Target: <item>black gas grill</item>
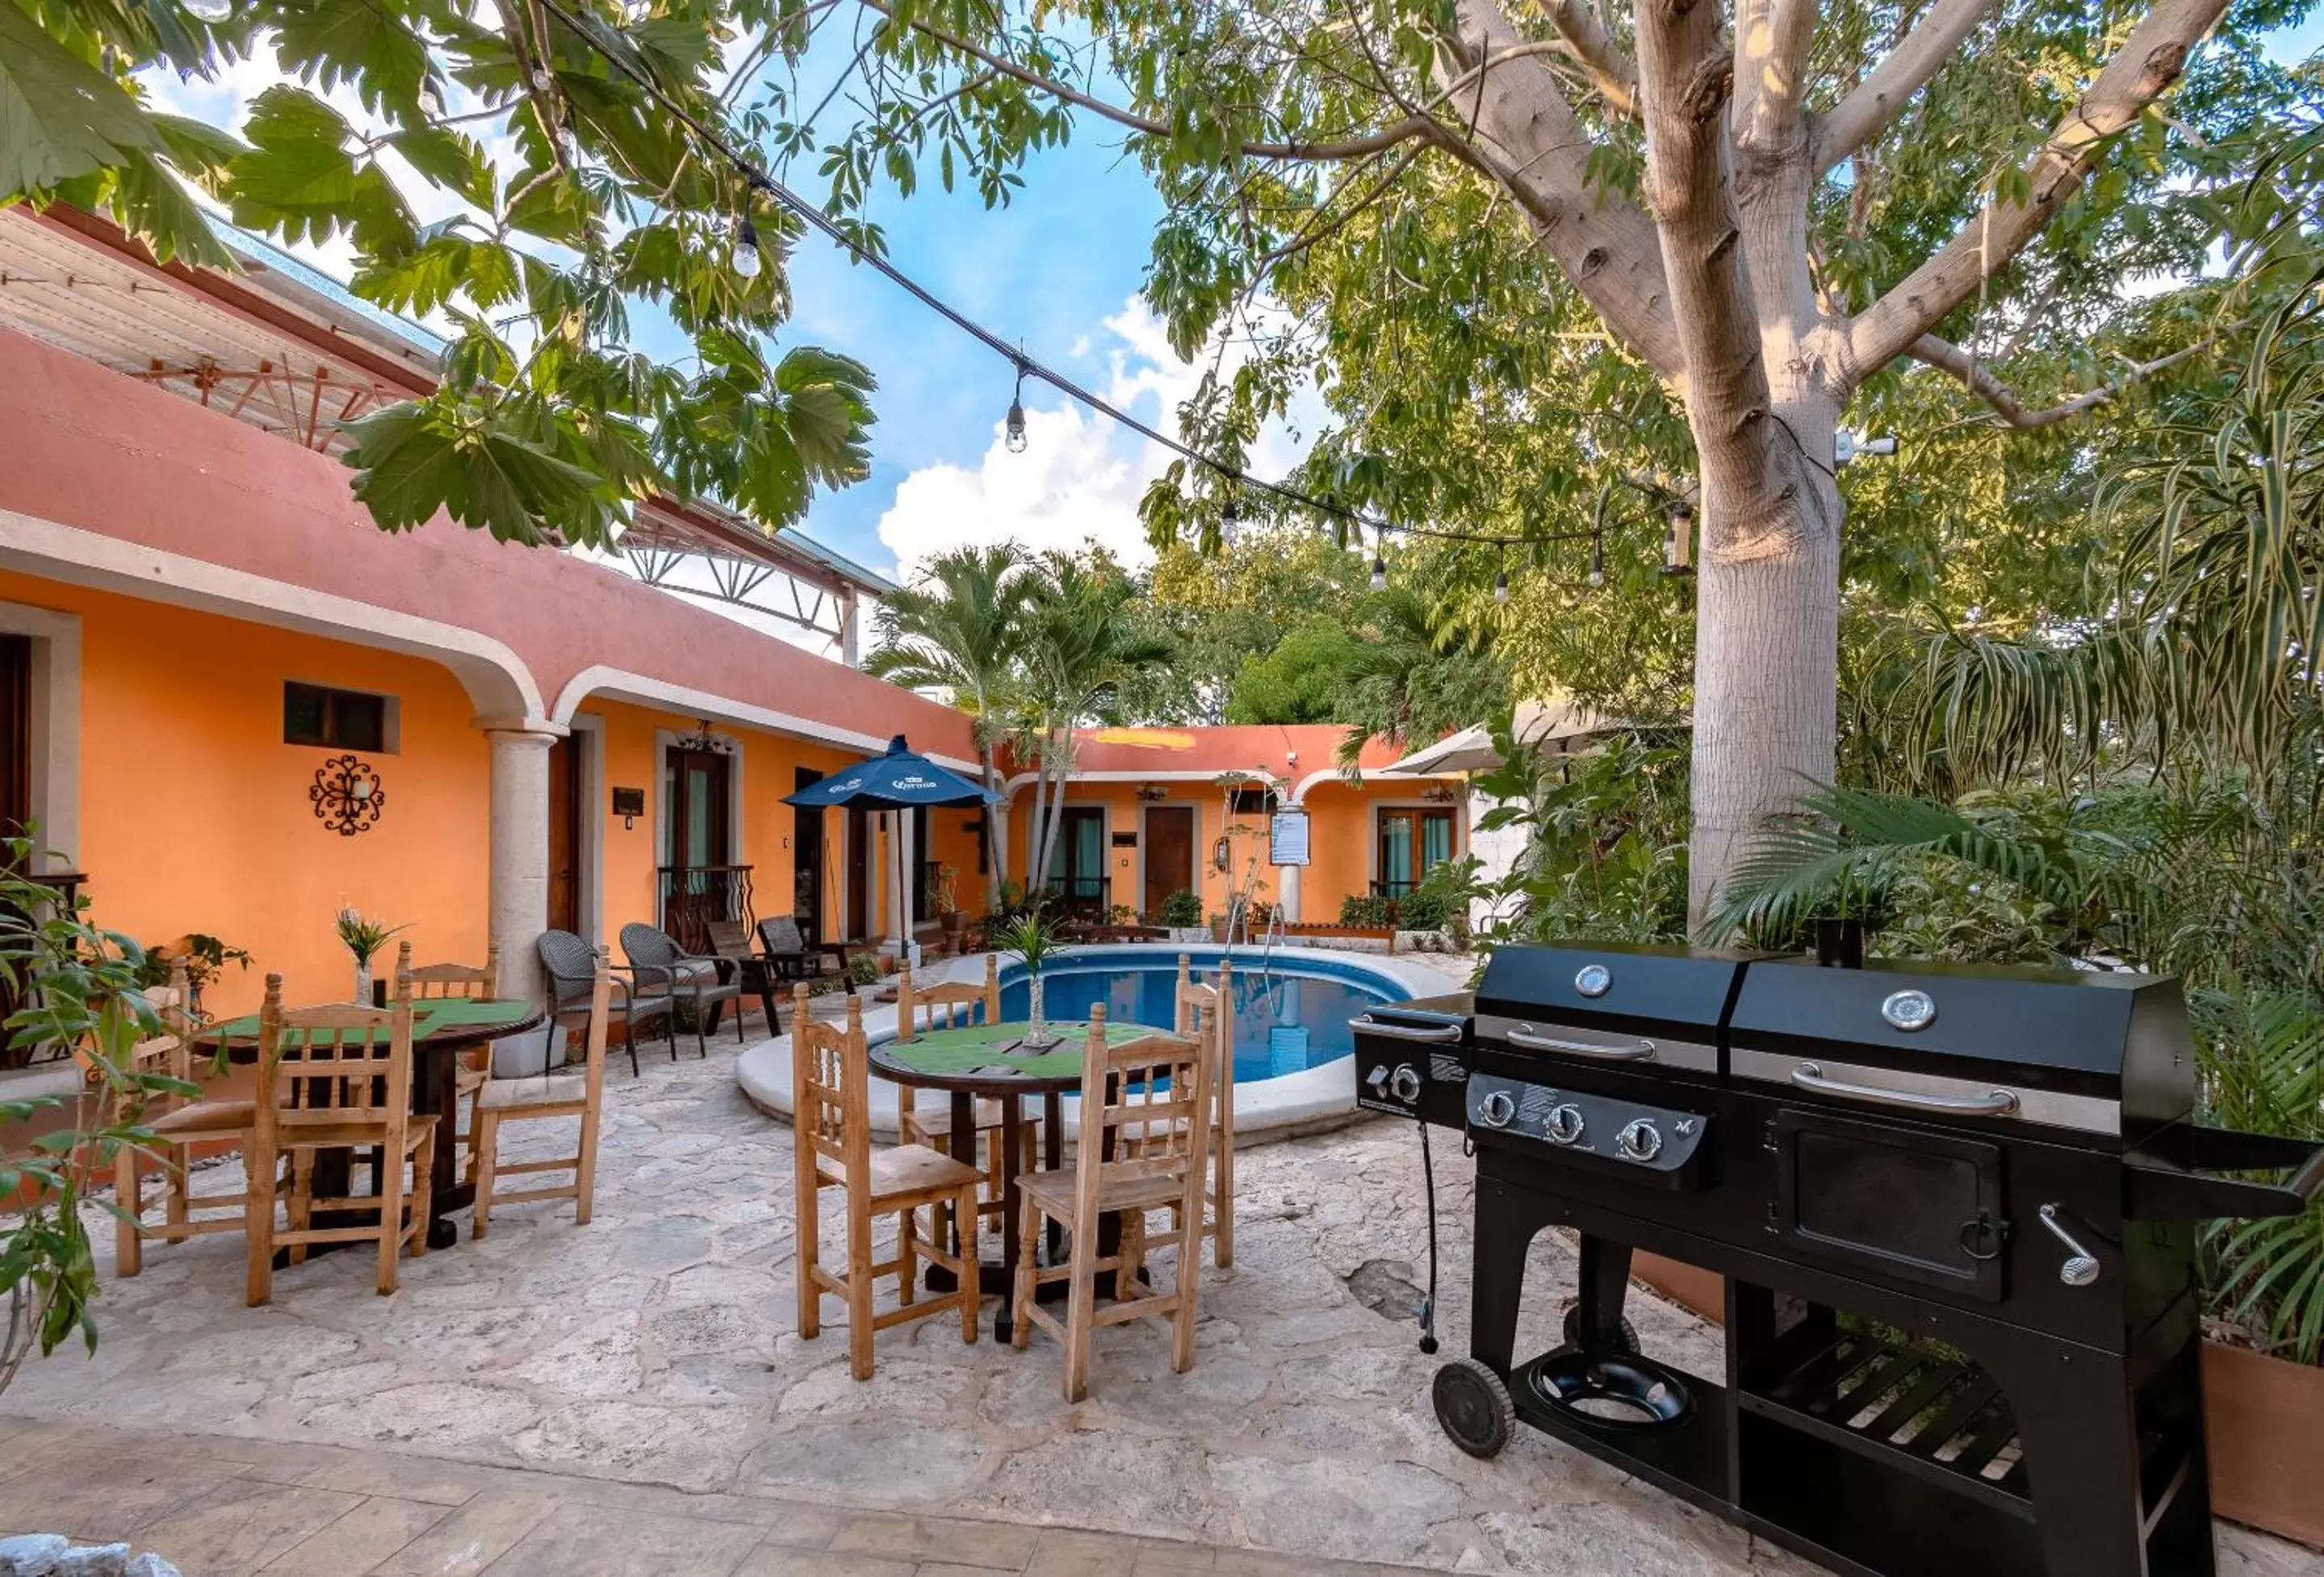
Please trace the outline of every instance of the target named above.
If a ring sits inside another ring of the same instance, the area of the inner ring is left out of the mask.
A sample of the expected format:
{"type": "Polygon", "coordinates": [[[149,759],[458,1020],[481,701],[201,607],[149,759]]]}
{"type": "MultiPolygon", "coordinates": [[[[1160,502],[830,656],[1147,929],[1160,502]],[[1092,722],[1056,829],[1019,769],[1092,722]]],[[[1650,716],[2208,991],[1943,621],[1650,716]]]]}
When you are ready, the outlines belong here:
{"type": "Polygon", "coordinates": [[[2202,1219],[2298,1213],[2324,1181],[2324,1146],[2195,1127],[2193,1050],[2176,982],[2135,975],[1889,964],[1857,970],[1669,948],[1580,945],[1499,949],[1473,997],[1374,1010],[1355,1023],[1360,1105],[1463,1130],[1478,1158],[1471,1351],[1437,1377],[1439,1420],[1464,1449],[1491,1456],[1520,1419],[1847,1573],[1868,1577],[2126,1577],[2213,1572],[2201,1424],[2194,1235],[2202,1219]],[[1634,1247],[1725,1275],[1727,1372],[1716,1382],[1680,1373],[1642,1352],[1621,1314],[1634,1247]],[[1525,1259],[1532,1238],[1551,1224],[1580,1233],[1581,1284],[1560,1347],[1521,1361],[1514,1350],[1525,1259]]]}

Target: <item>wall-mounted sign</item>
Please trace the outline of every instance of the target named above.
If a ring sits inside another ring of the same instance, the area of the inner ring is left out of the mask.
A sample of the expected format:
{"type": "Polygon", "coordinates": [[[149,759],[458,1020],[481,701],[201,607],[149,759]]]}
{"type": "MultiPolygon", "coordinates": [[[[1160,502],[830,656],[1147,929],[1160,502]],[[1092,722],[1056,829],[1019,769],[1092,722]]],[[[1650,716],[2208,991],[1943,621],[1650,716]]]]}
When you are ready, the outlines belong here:
{"type": "Polygon", "coordinates": [[[1284,807],[1276,811],[1270,823],[1270,862],[1277,867],[1304,867],[1311,863],[1309,814],[1302,807],[1284,807]]]}
{"type": "Polygon", "coordinates": [[[629,788],[614,787],[611,791],[613,815],[622,817],[624,829],[633,828],[635,818],[645,814],[645,793],[642,788],[629,788]]]}
{"type": "Polygon", "coordinates": [[[1118,848],[1135,848],[1138,844],[1138,834],[1134,831],[1113,831],[1111,835],[1111,846],[1118,848]]]}

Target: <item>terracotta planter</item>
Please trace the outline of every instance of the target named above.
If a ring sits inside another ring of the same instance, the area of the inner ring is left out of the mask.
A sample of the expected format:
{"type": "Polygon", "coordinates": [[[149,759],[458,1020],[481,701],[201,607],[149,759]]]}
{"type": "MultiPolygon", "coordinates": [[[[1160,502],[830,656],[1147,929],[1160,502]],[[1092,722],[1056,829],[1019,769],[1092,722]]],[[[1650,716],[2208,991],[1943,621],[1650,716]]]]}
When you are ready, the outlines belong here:
{"type": "MultiPolygon", "coordinates": [[[[2207,1441],[2214,1513],[2316,1547],[2324,1548],[2324,1367],[2304,1365],[2206,1342],[2201,1348],[2207,1441]]],[[[1633,1275],[1667,1297],[1715,1323],[1724,1321],[1724,1280],[1714,1273],[1641,1251],[1634,1256],[1633,1275]]]]}

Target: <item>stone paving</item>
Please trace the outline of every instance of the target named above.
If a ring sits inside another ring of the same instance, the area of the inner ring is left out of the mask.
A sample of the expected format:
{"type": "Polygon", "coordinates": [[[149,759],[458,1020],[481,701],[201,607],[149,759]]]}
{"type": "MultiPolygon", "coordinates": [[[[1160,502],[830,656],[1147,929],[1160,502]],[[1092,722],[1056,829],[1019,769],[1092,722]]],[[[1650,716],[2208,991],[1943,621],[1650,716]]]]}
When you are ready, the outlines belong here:
{"type": "MultiPolygon", "coordinates": [[[[1490,1463],[1462,1456],[1437,1431],[1426,1397],[1436,1361],[1416,1350],[1410,1286],[1426,1277],[1418,1145],[1408,1125],[1378,1122],[1243,1152],[1236,1266],[1204,1275],[1196,1368],[1170,1372],[1166,1332],[1143,1324],[1100,1332],[1091,1398],[1070,1407],[1060,1399],[1058,1351],[1041,1333],[1019,1354],[985,1337],[971,1347],[941,1318],[881,1333],[872,1382],[849,1378],[841,1305],[827,1298],[818,1341],[796,1336],[790,1135],[737,1093],[731,1039],[704,1060],[649,1058],[643,1078],[611,1077],[595,1221],[576,1229],[568,1204],[497,1210],[489,1239],[458,1245],[405,1263],[399,1293],[374,1295],[368,1253],[327,1257],[276,1275],[272,1306],[245,1309],[239,1236],[152,1246],[142,1277],[113,1280],[105,1229],[99,1351],[33,1361],[0,1399],[0,1410],[38,1418],[350,1448],[669,1488],[727,1501],[771,1500],[1170,1538],[1311,1557],[1582,1577],[1720,1577],[1812,1572],[1804,1563],[1529,1431],[1490,1463]]],[[[1631,1310],[1648,1351],[1686,1369],[1717,1372],[1717,1333],[1641,1291],[1631,1310]]],[[[1546,1233],[1536,1248],[1519,1351],[1546,1348],[1572,1273],[1572,1246],[1546,1233]]],[[[2324,1577],[2324,1557],[2221,1524],[2222,1570],[2237,1577],[2324,1577]]],[[[1473,1187],[1456,1144],[1437,1149],[1445,1242],[1464,1244],[1473,1187]]],[[[1456,1250],[1443,1268],[1447,1351],[1466,1327],[1466,1256],[1456,1250]]],[[[559,1148],[526,1123],[503,1141],[515,1153],[559,1148]]],[[[232,1163],[203,1175],[206,1187],[238,1186],[232,1163]]]]}

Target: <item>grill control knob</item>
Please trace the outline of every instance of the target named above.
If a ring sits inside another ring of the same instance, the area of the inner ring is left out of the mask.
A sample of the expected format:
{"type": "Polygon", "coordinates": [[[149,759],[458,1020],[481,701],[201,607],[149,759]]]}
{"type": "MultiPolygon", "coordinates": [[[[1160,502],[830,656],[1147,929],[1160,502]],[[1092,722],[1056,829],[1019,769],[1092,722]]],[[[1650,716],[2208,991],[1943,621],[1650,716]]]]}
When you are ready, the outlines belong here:
{"type": "Polygon", "coordinates": [[[1624,1127],[1618,1135],[1617,1145],[1623,1157],[1635,1162],[1645,1163],[1654,1161],[1663,1147],[1663,1138],[1654,1124],[1646,1119],[1637,1119],[1624,1127]]]}
{"type": "Polygon", "coordinates": [[[1516,1113],[1516,1101],[1508,1092],[1497,1090],[1487,1093],[1480,1103],[1480,1119],[1488,1125],[1496,1128],[1504,1128],[1513,1120],[1516,1113]]]}
{"type": "Polygon", "coordinates": [[[1408,1105],[1418,1102],[1422,1089],[1421,1075],[1413,1065],[1408,1064],[1399,1064],[1390,1077],[1390,1093],[1396,1100],[1408,1105]]]}
{"type": "Polygon", "coordinates": [[[1581,1139],[1585,1125],[1584,1115],[1577,1105],[1569,1102],[1557,1105],[1546,1115],[1544,1130],[1550,1139],[1561,1145],[1571,1145],[1581,1139]]]}

